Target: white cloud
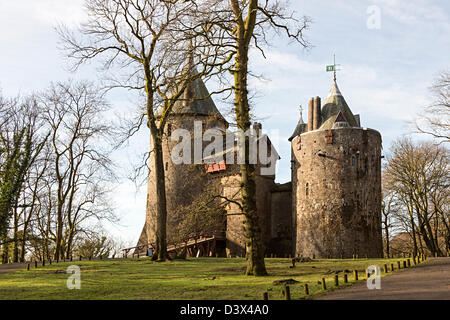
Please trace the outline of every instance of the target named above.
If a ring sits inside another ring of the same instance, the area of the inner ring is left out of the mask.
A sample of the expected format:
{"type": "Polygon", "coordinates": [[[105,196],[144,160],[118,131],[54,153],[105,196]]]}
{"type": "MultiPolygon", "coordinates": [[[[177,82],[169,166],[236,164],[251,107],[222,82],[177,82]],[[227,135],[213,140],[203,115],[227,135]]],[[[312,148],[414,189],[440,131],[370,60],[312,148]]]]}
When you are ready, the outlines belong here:
{"type": "Polygon", "coordinates": [[[378,5],[382,8],[382,12],[390,15],[390,16],[403,23],[410,24],[415,24],[427,22],[444,26],[446,30],[450,30],[449,17],[445,10],[430,0],[417,0],[413,1],[405,0],[372,0],[372,2],[378,5]]]}

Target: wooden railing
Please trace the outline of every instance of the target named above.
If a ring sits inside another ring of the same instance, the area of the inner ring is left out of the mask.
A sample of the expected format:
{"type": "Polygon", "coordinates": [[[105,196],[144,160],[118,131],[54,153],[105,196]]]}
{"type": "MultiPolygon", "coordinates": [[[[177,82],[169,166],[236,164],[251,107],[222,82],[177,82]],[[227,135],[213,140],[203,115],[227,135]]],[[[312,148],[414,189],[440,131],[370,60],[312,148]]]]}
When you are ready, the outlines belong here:
{"type": "MultiPolygon", "coordinates": [[[[190,234],[181,242],[169,244],[167,250],[169,253],[184,247],[188,247],[199,244],[206,241],[217,240],[225,240],[226,236],[225,231],[221,230],[212,230],[210,231],[202,232],[198,232],[190,234]]],[[[142,253],[146,254],[149,249],[150,249],[154,252],[156,248],[156,244],[154,242],[150,243],[144,244],[138,246],[122,249],[123,257],[126,258],[130,251],[134,250],[133,256],[137,254],[138,256],[142,253]]]]}

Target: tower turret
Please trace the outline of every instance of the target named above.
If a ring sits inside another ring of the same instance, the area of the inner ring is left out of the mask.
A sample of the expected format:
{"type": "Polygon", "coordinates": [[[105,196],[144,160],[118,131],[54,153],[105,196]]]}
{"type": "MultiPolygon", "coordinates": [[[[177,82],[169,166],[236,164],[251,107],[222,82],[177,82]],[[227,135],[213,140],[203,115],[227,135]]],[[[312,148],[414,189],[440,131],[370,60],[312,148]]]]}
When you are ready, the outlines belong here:
{"type": "Polygon", "coordinates": [[[313,114],[314,131],[297,130],[303,126],[299,124],[290,139],[292,154],[292,200],[294,235],[293,243],[296,255],[320,258],[350,258],[354,255],[373,257],[382,257],[381,217],[381,134],[373,129],[361,128],[347,104],[334,79],[327,99],[321,109],[321,125],[316,129],[318,122],[313,114]]]}

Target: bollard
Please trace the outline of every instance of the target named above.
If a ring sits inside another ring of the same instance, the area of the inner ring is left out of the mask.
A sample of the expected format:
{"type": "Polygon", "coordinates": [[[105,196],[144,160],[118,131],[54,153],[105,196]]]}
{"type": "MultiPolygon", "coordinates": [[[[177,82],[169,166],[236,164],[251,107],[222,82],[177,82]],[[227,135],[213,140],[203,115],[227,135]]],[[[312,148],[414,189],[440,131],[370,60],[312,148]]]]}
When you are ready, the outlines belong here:
{"type": "Polygon", "coordinates": [[[354,270],[354,277],[355,281],[358,281],[358,271],[356,270],[354,270]]]}
{"type": "Polygon", "coordinates": [[[344,273],[344,283],[348,283],[348,277],[346,273],[344,273]]]}
{"type": "Polygon", "coordinates": [[[339,281],[338,274],[336,274],[335,277],[334,282],[335,280],[335,286],[339,286],[339,281]]]}
{"type": "Polygon", "coordinates": [[[387,273],[388,273],[388,269],[387,264],[384,264],[384,272],[387,273]]]}
{"type": "Polygon", "coordinates": [[[263,294],[263,300],[268,300],[268,294],[269,293],[265,292],[263,294]]]}
{"type": "Polygon", "coordinates": [[[407,267],[407,263],[404,259],[403,264],[403,268],[406,269],[407,267]]]}
{"type": "Polygon", "coordinates": [[[326,285],[325,278],[322,278],[322,289],[325,290],[326,290],[326,285]]]}
{"type": "Polygon", "coordinates": [[[391,270],[393,273],[394,269],[394,265],[395,264],[391,263],[391,270]]]}
{"type": "Polygon", "coordinates": [[[305,295],[309,295],[309,291],[308,284],[304,284],[304,287],[305,295]]]}
{"type": "Polygon", "coordinates": [[[288,287],[287,285],[285,288],[285,299],[287,300],[291,300],[290,289],[289,285],[288,287]]]}

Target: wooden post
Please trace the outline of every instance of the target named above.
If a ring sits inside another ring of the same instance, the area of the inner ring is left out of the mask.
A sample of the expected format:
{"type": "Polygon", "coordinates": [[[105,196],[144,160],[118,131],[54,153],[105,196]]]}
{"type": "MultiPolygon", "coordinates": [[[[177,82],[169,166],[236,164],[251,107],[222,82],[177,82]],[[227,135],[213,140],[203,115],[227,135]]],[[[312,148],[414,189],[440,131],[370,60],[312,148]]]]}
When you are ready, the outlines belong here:
{"type": "Polygon", "coordinates": [[[339,281],[338,274],[336,274],[334,279],[335,283],[335,286],[339,286],[339,281]]]}
{"type": "Polygon", "coordinates": [[[322,278],[322,289],[325,290],[326,290],[326,285],[325,278],[322,278]]]}
{"type": "Polygon", "coordinates": [[[289,285],[288,287],[287,285],[285,288],[285,296],[286,300],[291,300],[290,289],[289,285]]]}
{"type": "Polygon", "coordinates": [[[305,295],[309,295],[309,291],[308,284],[304,284],[305,295]]]}
{"type": "Polygon", "coordinates": [[[344,283],[348,283],[348,277],[346,273],[344,273],[344,283]]]}
{"type": "Polygon", "coordinates": [[[388,273],[388,269],[387,264],[384,264],[384,272],[387,273],[388,273]]]}
{"type": "Polygon", "coordinates": [[[268,294],[269,293],[265,292],[263,294],[263,300],[268,300],[268,294]]]}
{"type": "Polygon", "coordinates": [[[354,277],[355,281],[358,281],[358,271],[356,270],[354,270],[354,277]]]}

